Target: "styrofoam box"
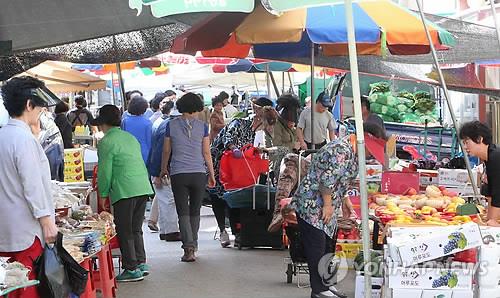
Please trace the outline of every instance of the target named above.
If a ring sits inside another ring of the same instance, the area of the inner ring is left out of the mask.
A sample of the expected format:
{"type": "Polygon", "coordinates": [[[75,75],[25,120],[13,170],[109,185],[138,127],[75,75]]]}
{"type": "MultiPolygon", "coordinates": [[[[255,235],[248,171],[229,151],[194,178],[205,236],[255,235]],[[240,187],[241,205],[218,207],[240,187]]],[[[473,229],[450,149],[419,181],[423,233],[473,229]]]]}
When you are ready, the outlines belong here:
{"type": "Polygon", "coordinates": [[[435,227],[434,231],[425,235],[415,234],[411,237],[398,237],[398,239],[393,238],[389,241],[391,257],[394,261],[406,267],[432,260],[472,248],[478,247],[482,245],[482,236],[478,225],[472,222],[456,226],[450,226],[447,230],[440,227],[435,227]],[[449,242],[448,236],[453,232],[461,232],[465,237],[467,241],[465,248],[456,248],[445,253],[444,248],[449,242]]]}
{"type": "MultiPolygon", "coordinates": [[[[470,181],[467,170],[459,169],[446,169],[442,168],[438,170],[439,175],[438,177],[439,185],[448,186],[465,186],[470,183],[470,181]]],[[[477,185],[477,181],[478,174],[476,170],[472,171],[474,182],[475,180],[477,185]]]]}
{"type": "MultiPolygon", "coordinates": [[[[371,297],[374,298],[382,298],[382,289],[384,282],[384,278],[380,277],[373,277],[371,278],[372,286],[372,293],[371,297]]],[[[360,274],[357,274],[356,278],[355,289],[355,298],[364,298],[364,286],[365,282],[364,280],[364,276],[360,274]]]]}
{"type": "Polygon", "coordinates": [[[410,268],[399,267],[394,264],[387,264],[386,271],[388,274],[388,286],[394,289],[398,288],[409,289],[450,289],[447,284],[439,288],[433,288],[433,281],[441,277],[443,273],[447,273],[450,272],[455,275],[457,280],[456,284],[452,289],[468,290],[472,289],[472,284],[474,272],[473,268],[469,267],[459,268],[454,267],[450,268],[432,268],[432,264],[419,267],[408,267],[410,268]]]}

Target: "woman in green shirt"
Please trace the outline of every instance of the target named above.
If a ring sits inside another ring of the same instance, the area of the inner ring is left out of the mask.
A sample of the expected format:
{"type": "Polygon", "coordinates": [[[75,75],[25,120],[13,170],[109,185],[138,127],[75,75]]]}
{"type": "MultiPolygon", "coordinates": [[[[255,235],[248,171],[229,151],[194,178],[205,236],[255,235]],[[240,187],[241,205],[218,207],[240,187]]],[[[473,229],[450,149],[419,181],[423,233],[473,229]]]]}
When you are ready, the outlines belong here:
{"type": "Polygon", "coordinates": [[[124,272],[115,278],[120,282],[138,281],[143,280],[144,276],[149,274],[149,269],[146,263],[146,256],[144,248],[142,225],[148,197],[154,193],[148,178],[148,173],[142,158],[140,144],[133,135],[120,129],[121,121],[121,115],[119,109],[113,105],[105,105],[99,111],[99,115],[92,123],[106,134],[98,145],[98,189],[102,199],[110,198],[113,205],[116,229],[121,251],[124,272]]]}

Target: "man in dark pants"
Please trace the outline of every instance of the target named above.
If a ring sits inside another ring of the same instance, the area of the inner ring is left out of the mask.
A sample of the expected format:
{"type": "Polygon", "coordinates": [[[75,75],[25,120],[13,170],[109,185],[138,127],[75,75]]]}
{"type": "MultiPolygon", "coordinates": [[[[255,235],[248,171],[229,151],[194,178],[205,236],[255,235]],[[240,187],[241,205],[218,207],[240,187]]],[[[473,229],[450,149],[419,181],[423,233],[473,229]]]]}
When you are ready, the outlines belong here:
{"type": "Polygon", "coordinates": [[[134,136],[120,129],[121,117],[119,109],[113,105],[105,105],[99,111],[99,116],[94,120],[92,125],[98,126],[106,134],[98,145],[98,187],[101,198],[105,200],[110,197],[114,208],[115,224],[121,252],[124,271],[115,279],[119,282],[143,281],[144,276],[149,274],[149,268],[146,262],[142,228],[147,198],[153,194],[147,170],[142,157],[140,144],[134,136]]]}

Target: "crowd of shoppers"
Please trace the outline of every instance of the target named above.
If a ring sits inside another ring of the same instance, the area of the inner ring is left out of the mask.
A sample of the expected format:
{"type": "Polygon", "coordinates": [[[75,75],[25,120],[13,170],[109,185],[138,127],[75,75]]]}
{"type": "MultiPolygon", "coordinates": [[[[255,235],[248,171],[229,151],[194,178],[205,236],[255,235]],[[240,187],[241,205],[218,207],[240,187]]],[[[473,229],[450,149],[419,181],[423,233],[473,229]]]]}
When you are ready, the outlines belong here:
{"type": "MultiPolygon", "coordinates": [[[[271,162],[270,176],[273,183],[280,183],[279,166],[296,160],[285,156],[294,151],[313,147],[322,148],[313,158],[292,202],[298,218],[298,225],[305,238],[306,254],[310,267],[314,267],[327,249],[336,224],[333,212],[341,203],[341,196],[357,173],[355,147],[348,138],[337,139],[335,121],[329,110],[334,103],[326,93],[322,93],[315,99],[315,104],[302,110],[298,97],[285,93],[274,102],[264,97],[252,99],[251,110],[242,113],[229,102],[229,96],[225,91],[213,98],[211,109],[205,106],[201,95],[187,92],[177,100],[175,91],[160,92],[148,103],[139,90],[127,92],[125,112],[113,105],[106,105],[100,108],[95,118],[87,108],[87,101],[81,96],[74,98],[76,109],[70,110],[67,103],[61,101],[55,108],[55,121],[62,135],[65,148],[72,148],[72,133],[77,126],[97,127],[105,134],[98,144],[98,187],[101,197],[112,202],[124,270],[116,279],[121,282],[139,281],[149,274],[142,230],[147,201],[153,198],[148,226],[153,231],[158,231],[160,240],[182,241],[182,262],[196,262],[201,204],[208,192],[220,232],[219,237],[222,248],[232,245],[226,225],[227,214],[236,244],[239,240],[239,210],[229,208],[223,198],[225,190],[219,179],[219,165],[223,153],[229,150],[236,156],[241,156],[241,147],[251,144],[268,154],[271,162]],[[315,113],[314,126],[311,120],[311,108],[315,113]],[[314,137],[310,133],[312,125],[314,137]]],[[[0,168],[0,191],[12,208],[3,208],[6,224],[1,225],[6,239],[0,240],[0,255],[12,257],[28,265],[33,257],[40,254],[43,242],[52,242],[57,232],[53,217],[54,209],[51,199],[47,160],[30,127],[37,126],[42,108],[48,105],[32,91],[44,84],[34,78],[14,78],[2,86],[3,102],[12,118],[4,129],[0,130],[0,137],[9,141],[0,143],[0,158],[5,161],[0,168]],[[7,224],[12,216],[29,218],[21,228],[30,232],[16,233],[20,227],[7,224]],[[39,163],[35,170],[28,170],[28,164],[39,163]],[[35,184],[43,193],[30,191],[35,184]],[[20,214],[10,212],[13,207],[20,214]],[[19,153],[28,158],[18,158],[19,153]],[[19,175],[1,174],[14,172],[19,175]]],[[[314,268],[311,273],[312,294],[321,294],[328,290],[318,282],[314,268]]],[[[481,138],[464,132],[463,137],[489,145],[487,137],[481,138]]],[[[294,178],[298,181],[297,173],[290,172],[294,178]]],[[[366,115],[373,122],[377,120],[372,116],[366,115]]],[[[367,131],[376,134],[368,125],[367,131]]]]}

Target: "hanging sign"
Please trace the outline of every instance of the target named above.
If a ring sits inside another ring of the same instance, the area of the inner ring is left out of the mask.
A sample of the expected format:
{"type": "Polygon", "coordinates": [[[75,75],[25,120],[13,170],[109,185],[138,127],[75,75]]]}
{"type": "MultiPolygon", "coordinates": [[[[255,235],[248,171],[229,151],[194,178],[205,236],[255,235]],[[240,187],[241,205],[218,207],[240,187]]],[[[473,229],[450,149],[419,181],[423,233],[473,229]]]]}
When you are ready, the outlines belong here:
{"type": "Polygon", "coordinates": [[[345,0],[261,0],[264,7],[270,11],[283,12],[300,8],[319,6],[335,4],[336,3],[343,3],[345,0]]]}
{"type": "Polygon", "coordinates": [[[203,12],[240,12],[249,13],[253,11],[254,7],[254,0],[129,0],[129,8],[138,10],[138,15],[142,12],[143,6],[151,6],[151,11],[153,16],[158,18],[177,14],[203,12]]]}

